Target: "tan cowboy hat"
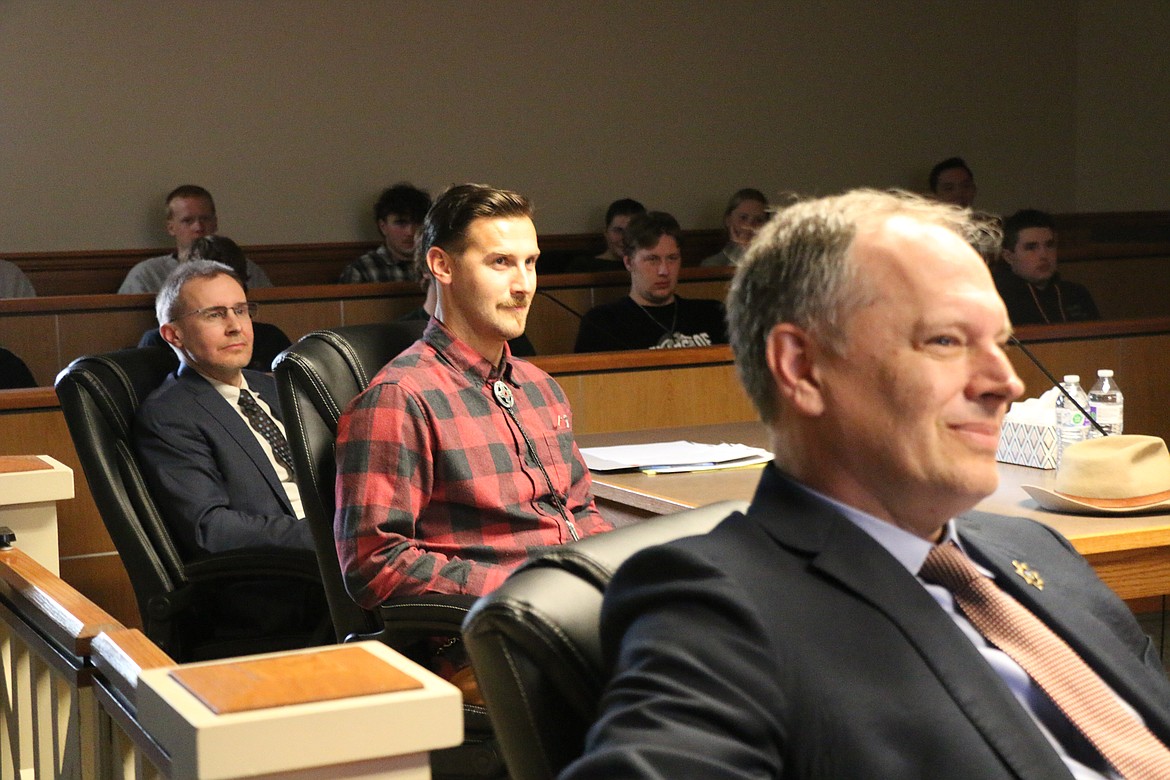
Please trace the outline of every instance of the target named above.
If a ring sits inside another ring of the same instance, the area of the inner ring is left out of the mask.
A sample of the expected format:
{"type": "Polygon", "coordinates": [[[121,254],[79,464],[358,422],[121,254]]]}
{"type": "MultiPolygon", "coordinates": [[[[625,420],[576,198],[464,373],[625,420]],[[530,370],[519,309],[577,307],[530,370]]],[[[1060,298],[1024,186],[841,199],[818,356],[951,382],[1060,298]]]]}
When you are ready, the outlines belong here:
{"type": "Polygon", "coordinates": [[[1170,507],[1170,453],[1165,442],[1159,437],[1140,435],[1113,435],[1072,444],[1064,452],[1056,475],[1055,491],[1032,485],[1024,485],[1024,490],[1046,510],[1085,514],[1132,514],[1162,510],[1170,507]]]}

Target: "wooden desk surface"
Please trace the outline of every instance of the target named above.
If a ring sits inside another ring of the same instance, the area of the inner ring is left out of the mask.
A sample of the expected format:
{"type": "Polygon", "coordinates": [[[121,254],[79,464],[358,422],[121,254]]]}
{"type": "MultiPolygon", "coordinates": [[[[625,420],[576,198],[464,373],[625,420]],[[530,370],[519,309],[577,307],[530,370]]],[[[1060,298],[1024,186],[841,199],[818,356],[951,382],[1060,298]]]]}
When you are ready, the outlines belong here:
{"type": "MultiPolygon", "coordinates": [[[[977,509],[1000,514],[1029,517],[1052,527],[1067,537],[1095,568],[1099,576],[1124,599],[1137,599],[1170,594],[1170,513],[1111,517],[1067,514],[1042,510],[1020,487],[1025,484],[1052,486],[1056,472],[1009,465],[1000,463],[1000,483],[996,492],[978,504],[977,509]]],[[[600,509],[620,524],[653,515],[666,514],[723,500],[750,500],[760,476],[760,468],[650,476],[639,473],[593,473],[593,487],[600,509]]],[[[585,447],[681,440],[709,443],[735,442],[768,448],[768,433],[759,422],[710,425],[579,436],[578,445],[585,447]]]]}

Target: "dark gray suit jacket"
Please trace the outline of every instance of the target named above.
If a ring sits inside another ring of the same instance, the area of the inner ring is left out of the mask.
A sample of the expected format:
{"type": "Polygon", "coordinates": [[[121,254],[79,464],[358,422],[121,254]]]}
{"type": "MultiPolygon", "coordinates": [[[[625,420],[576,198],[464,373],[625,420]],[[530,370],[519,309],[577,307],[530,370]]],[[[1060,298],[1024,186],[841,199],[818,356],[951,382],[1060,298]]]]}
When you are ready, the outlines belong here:
{"type": "MultiPolygon", "coordinates": [[[[824,502],[811,498],[771,466],[765,472],[747,516],[735,514],[710,533],[642,552],[620,569],[606,595],[601,640],[616,669],[583,757],[564,773],[567,778],[637,777],[932,778],[987,780],[998,778],[1069,778],[1068,770],[999,677],[919,582],[878,543],[824,502]]],[[[970,554],[995,574],[997,582],[1065,638],[1114,689],[1138,711],[1162,741],[1170,745],[1170,686],[1150,643],[1126,607],[1057,533],[1032,521],[974,513],[958,521],[958,532],[970,554]],[[1024,561],[1045,578],[1042,592],[1014,574],[1012,559],[1024,561]]]]}
{"type": "MultiPolygon", "coordinates": [[[[307,521],[296,518],[272,465],[247,423],[205,378],[184,364],[141,404],[135,423],[134,440],[147,481],[164,516],[187,556],[249,547],[266,546],[310,550],[314,549],[307,521]]],[[[263,398],[279,419],[275,381],[265,374],[244,370],[249,387],[263,398]]]]}

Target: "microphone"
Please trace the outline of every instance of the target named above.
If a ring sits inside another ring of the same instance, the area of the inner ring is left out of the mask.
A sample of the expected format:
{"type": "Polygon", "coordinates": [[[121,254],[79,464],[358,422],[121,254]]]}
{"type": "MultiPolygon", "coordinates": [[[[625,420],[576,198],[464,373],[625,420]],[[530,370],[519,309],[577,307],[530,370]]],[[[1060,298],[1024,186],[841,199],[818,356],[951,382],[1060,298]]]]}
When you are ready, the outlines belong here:
{"type": "MultiPolygon", "coordinates": [[[[558,306],[569,313],[577,319],[580,324],[584,322],[584,315],[545,290],[538,288],[535,293],[551,301],[558,306]]],[[[596,322],[597,317],[589,323],[589,327],[597,330],[620,343],[622,340],[622,336],[616,333],[606,326],[596,322]]]]}
{"type": "Polygon", "coordinates": [[[1013,333],[1009,338],[1009,343],[1018,348],[1045,376],[1054,387],[1081,412],[1094,428],[1103,436],[1110,435],[1067,390],[1041,362],[1013,333]]]}
{"type": "Polygon", "coordinates": [[[583,319],[584,315],[548,292],[538,287],[535,291],[535,293],[549,300],[575,317],[579,321],[583,319]]]}

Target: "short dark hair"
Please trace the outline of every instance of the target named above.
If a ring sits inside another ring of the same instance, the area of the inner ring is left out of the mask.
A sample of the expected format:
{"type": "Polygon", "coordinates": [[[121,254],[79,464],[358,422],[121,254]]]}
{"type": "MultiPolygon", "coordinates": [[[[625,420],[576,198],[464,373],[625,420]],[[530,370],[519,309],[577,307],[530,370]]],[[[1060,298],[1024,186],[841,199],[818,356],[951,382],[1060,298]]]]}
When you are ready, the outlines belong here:
{"type": "Polygon", "coordinates": [[[643,204],[631,198],[623,198],[613,201],[609,206],[605,215],[605,225],[607,229],[615,217],[620,216],[631,216],[647,212],[643,204]]]}
{"type": "Polygon", "coordinates": [[[191,244],[189,258],[214,261],[224,264],[232,268],[241,281],[246,291],[249,277],[246,257],[242,249],[230,238],[218,235],[200,237],[191,244]]]}
{"type": "Polygon", "coordinates": [[[431,206],[431,199],[428,193],[415,187],[411,184],[406,182],[400,182],[383,190],[374,206],[374,215],[375,221],[380,223],[391,214],[406,216],[416,223],[421,224],[425,218],[431,206]]]}
{"type": "Polygon", "coordinates": [[[1056,231],[1055,222],[1051,214],[1037,209],[1022,209],[1009,216],[1003,223],[1003,250],[1014,251],[1021,231],[1030,228],[1047,228],[1056,231]]]}
{"type": "Polygon", "coordinates": [[[168,193],[164,201],[164,212],[167,219],[172,218],[171,207],[171,202],[176,199],[181,198],[201,198],[206,200],[210,204],[212,213],[216,213],[216,209],[214,201],[209,191],[201,186],[190,184],[185,184],[177,187],[168,193]]]}
{"type": "Polygon", "coordinates": [[[953,169],[960,169],[965,170],[974,181],[973,173],[962,157],[954,156],[943,160],[936,164],[931,170],[929,176],[929,188],[931,192],[937,194],[938,185],[938,181],[942,172],[953,169]]]}
{"type": "Polygon", "coordinates": [[[465,183],[450,187],[437,198],[426,215],[415,251],[415,262],[420,278],[429,273],[426,260],[430,248],[438,247],[453,255],[461,254],[468,245],[468,229],[475,220],[483,218],[532,218],[533,208],[530,201],[524,196],[518,193],[481,184],[465,183]]]}
{"type": "Polygon", "coordinates": [[[681,246],[681,229],[677,220],[669,213],[657,211],[649,211],[633,216],[624,232],[623,247],[627,257],[633,257],[638,249],[648,249],[654,247],[664,235],[670,235],[681,246]]]}
{"type": "Polygon", "coordinates": [[[753,188],[742,188],[734,193],[729,199],[723,215],[725,220],[742,202],[750,200],[761,203],[766,208],[770,205],[767,198],[760,190],[753,188]]]}

